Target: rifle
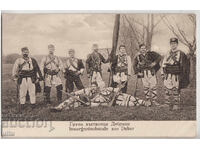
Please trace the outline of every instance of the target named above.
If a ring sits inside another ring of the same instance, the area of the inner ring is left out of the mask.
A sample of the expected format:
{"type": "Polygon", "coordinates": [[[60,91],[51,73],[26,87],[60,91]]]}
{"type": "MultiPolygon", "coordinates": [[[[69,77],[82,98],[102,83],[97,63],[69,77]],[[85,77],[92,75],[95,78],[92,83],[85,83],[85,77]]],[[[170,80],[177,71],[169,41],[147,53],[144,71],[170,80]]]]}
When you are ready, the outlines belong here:
{"type": "Polygon", "coordinates": [[[134,92],[134,97],[136,97],[136,94],[138,86],[138,75],[136,75],[136,79],[134,92]]]}
{"type": "Polygon", "coordinates": [[[62,92],[71,97],[76,101],[78,101],[88,106],[89,106],[89,104],[81,100],[75,96],[69,93],[64,91],[65,90],[61,90],[62,92]]]}
{"type": "Polygon", "coordinates": [[[121,90],[125,85],[128,81],[128,79],[126,82],[122,84],[122,83],[119,84],[119,88],[118,92],[117,92],[114,94],[112,99],[110,103],[109,104],[110,107],[113,106],[114,102],[116,98],[120,92],[121,90]]]}

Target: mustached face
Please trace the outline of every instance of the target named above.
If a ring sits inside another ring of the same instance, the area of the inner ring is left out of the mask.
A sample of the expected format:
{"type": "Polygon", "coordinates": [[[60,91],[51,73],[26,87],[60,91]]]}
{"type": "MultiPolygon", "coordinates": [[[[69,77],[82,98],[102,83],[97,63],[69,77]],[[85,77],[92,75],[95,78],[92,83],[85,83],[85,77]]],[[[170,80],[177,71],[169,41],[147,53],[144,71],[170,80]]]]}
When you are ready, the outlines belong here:
{"type": "Polygon", "coordinates": [[[145,54],[147,50],[146,47],[147,46],[141,46],[140,51],[142,54],[145,54]]]}
{"type": "Polygon", "coordinates": [[[49,54],[54,54],[55,48],[48,48],[49,52],[49,54]]]}
{"type": "Polygon", "coordinates": [[[178,43],[174,42],[172,42],[171,41],[170,46],[172,50],[176,50],[178,46],[178,43]]]}
{"type": "Polygon", "coordinates": [[[21,52],[23,53],[22,54],[24,58],[27,58],[29,55],[29,50],[25,50],[21,52]]]}
{"type": "Polygon", "coordinates": [[[119,52],[122,54],[126,54],[126,50],[125,47],[120,47],[119,52]]]}
{"type": "Polygon", "coordinates": [[[73,51],[70,51],[69,54],[70,57],[73,58],[74,58],[75,54],[73,51]]]}

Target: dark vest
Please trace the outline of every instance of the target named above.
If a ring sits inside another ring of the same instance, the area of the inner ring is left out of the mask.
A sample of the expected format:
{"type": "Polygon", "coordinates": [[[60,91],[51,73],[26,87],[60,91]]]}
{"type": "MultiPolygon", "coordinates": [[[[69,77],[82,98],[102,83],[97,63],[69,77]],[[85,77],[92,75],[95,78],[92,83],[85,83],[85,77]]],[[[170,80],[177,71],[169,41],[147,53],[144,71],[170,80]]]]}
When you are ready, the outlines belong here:
{"type": "MultiPolygon", "coordinates": [[[[136,64],[135,65],[137,66],[134,66],[134,69],[136,73],[139,72],[143,73],[143,75],[145,70],[150,70],[152,75],[154,75],[160,68],[160,63],[159,63],[161,59],[161,56],[157,53],[152,51],[148,51],[145,56],[141,54],[138,55],[135,59],[136,64]],[[156,62],[156,65],[154,67],[150,67],[150,64],[154,62],[156,62]]],[[[137,77],[141,78],[144,76],[139,76],[137,77]]]]}
{"type": "Polygon", "coordinates": [[[21,84],[23,78],[25,78],[30,77],[32,81],[32,83],[36,83],[35,82],[37,78],[37,72],[39,75],[39,80],[43,80],[43,78],[39,67],[36,60],[33,58],[31,58],[33,66],[33,69],[29,71],[20,70],[19,73],[18,80],[18,84],[21,84]]]}
{"type": "MultiPolygon", "coordinates": [[[[73,71],[68,68],[65,68],[65,73],[64,77],[66,78],[70,76],[75,76],[76,77],[77,76],[76,73],[77,72],[84,68],[84,65],[81,59],[78,59],[77,63],[77,67],[73,66],[71,67],[73,67],[77,70],[75,71],[73,71]]],[[[71,65],[71,64],[70,63],[70,65],[71,65]]]]}

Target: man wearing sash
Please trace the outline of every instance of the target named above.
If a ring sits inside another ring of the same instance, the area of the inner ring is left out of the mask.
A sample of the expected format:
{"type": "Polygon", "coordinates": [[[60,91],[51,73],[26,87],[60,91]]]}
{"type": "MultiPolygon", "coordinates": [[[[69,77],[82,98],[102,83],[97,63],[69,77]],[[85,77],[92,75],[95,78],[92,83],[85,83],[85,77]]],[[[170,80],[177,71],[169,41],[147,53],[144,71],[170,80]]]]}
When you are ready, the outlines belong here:
{"type": "Polygon", "coordinates": [[[102,78],[102,73],[101,64],[104,63],[108,63],[109,59],[106,60],[98,51],[98,46],[99,45],[95,44],[94,43],[92,47],[93,51],[92,53],[88,55],[88,57],[86,61],[86,68],[88,76],[89,79],[90,77],[90,80],[91,84],[96,83],[97,83],[98,86],[102,88],[105,87],[105,83],[102,78]]]}
{"type": "Polygon", "coordinates": [[[49,46],[48,44],[49,55],[46,56],[42,58],[41,63],[41,70],[43,70],[44,82],[44,94],[45,100],[47,103],[51,103],[50,98],[50,94],[52,85],[55,85],[57,92],[57,100],[60,101],[62,100],[62,93],[63,87],[61,78],[60,73],[65,71],[63,65],[63,64],[60,58],[54,55],[55,47],[54,45],[50,44],[49,46]]]}
{"type": "Polygon", "coordinates": [[[65,65],[65,71],[66,87],[66,92],[70,92],[69,93],[73,92],[74,88],[74,83],[79,91],[80,90],[84,88],[84,87],[80,78],[80,75],[82,75],[84,71],[84,66],[82,60],[80,59],[75,58],[75,51],[74,49],[70,49],[68,52],[70,57],[68,58],[67,59],[65,65]]]}
{"type": "Polygon", "coordinates": [[[116,88],[119,84],[124,84],[126,85],[122,88],[122,92],[125,93],[127,92],[127,84],[128,76],[131,76],[131,69],[132,65],[131,64],[131,60],[130,56],[128,56],[126,52],[125,45],[120,45],[119,47],[119,51],[118,55],[112,56],[111,60],[112,64],[111,68],[113,73],[113,81],[111,86],[116,88]]]}
{"type": "Polygon", "coordinates": [[[142,82],[144,87],[144,91],[146,98],[146,100],[150,100],[153,104],[154,105],[159,105],[159,103],[157,101],[157,89],[156,91],[157,79],[156,74],[160,67],[161,56],[157,53],[156,52],[147,50],[145,45],[143,44],[142,43],[139,47],[140,49],[139,53],[135,58],[133,68],[134,66],[134,71],[136,75],[137,73],[137,77],[142,79],[142,82]]]}
{"type": "Polygon", "coordinates": [[[19,94],[20,105],[20,109],[21,111],[24,107],[26,100],[27,91],[29,93],[30,101],[32,108],[34,108],[36,103],[36,96],[37,88],[39,85],[39,81],[43,80],[43,78],[39,67],[37,61],[33,58],[29,57],[29,50],[26,46],[21,49],[22,53],[22,57],[17,59],[14,64],[12,72],[13,79],[17,82],[17,86],[19,87],[19,91],[16,92],[20,92],[16,94],[18,95],[19,94]],[[36,88],[36,82],[38,86],[36,88]]]}
{"type": "Polygon", "coordinates": [[[170,41],[171,50],[164,56],[164,61],[163,59],[161,74],[164,81],[165,93],[165,101],[168,106],[169,106],[170,110],[179,110],[180,108],[181,101],[180,96],[180,92],[181,88],[186,88],[189,83],[189,62],[185,53],[178,49],[178,39],[176,38],[171,38],[170,41]]]}

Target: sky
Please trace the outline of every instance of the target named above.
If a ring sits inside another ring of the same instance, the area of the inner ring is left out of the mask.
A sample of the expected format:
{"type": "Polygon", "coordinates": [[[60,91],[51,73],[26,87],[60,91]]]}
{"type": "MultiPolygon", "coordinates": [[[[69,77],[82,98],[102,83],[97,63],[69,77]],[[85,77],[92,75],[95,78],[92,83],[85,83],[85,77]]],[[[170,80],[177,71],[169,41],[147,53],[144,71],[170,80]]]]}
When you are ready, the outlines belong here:
{"type": "MultiPolygon", "coordinates": [[[[54,44],[56,48],[55,54],[59,56],[68,56],[67,53],[68,49],[72,48],[76,50],[76,57],[85,59],[91,51],[92,44],[97,43],[100,48],[112,48],[112,38],[114,22],[114,14],[23,14],[17,13],[19,14],[3,14],[2,21],[3,36],[2,37],[3,54],[6,55],[12,53],[21,53],[21,47],[27,46],[30,50],[31,55],[43,55],[48,54],[47,44],[54,44]]],[[[160,23],[157,28],[157,33],[154,37],[152,42],[153,48],[160,53],[163,54],[169,49],[169,38],[174,36],[167,28],[167,27],[160,23]]],[[[187,48],[180,44],[180,48],[187,52],[187,48]]],[[[182,23],[182,17],[175,15],[175,16],[182,23]]],[[[189,27],[187,30],[190,31],[189,27]]]]}

